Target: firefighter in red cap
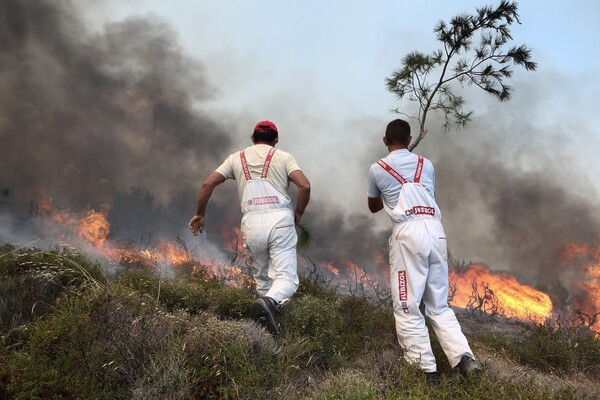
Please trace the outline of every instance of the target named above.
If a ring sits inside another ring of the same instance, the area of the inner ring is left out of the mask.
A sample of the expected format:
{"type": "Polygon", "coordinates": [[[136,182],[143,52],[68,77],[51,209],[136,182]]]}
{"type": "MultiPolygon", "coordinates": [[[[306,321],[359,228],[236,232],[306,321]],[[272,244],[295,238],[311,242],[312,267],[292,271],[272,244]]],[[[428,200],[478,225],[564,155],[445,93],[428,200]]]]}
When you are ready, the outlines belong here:
{"type": "Polygon", "coordinates": [[[199,191],[196,213],[189,222],[189,227],[194,235],[203,231],[206,207],[214,188],[230,178],[237,181],[239,198],[243,215],[241,223],[241,229],[243,242],[254,262],[254,277],[257,290],[261,297],[252,304],[252,311],[255,318],[273,334],[280,334],[280,329],[277,320],[277,310],[289,300],[298,288],[297,259],[296,253],[297,235],[294,225],[299,223],[310,198],[310,183],[291,154],[274,148],[278,141],[278,129],[273,122],[267,120],[258,122],[251,136],[254,145],[230,155],[214,172],[210,173],[203,183],[199,191]],[[290,180],[297,186],[296,206],[293,211],[288,188],[290,180]]]}
{"type": "Polygon", "coordinates": [[[434,195],[435,180],[434,167],[428,159],[407,150],[411,140],[410,127],[406,121],[398,119],[388,123],[383,140],[389,151],[388,155],[371,166],[368,179],[368,207],[373,214],[384,208],[394,224],[389,243],[389,252],[391,271],[391,284],[397,336],[407,362],[418,364],[425,373],[428,383],[437,384],[440,380],[424,317],[420,310],[420,303],[424,304],[425,313],[429,318],[450,365],[457,368],[467,378],[479,375],[481,370],[477,363],[453,311],[448,305],[448,272],[446,236],[441,221],[441,214],[434,195]]]}

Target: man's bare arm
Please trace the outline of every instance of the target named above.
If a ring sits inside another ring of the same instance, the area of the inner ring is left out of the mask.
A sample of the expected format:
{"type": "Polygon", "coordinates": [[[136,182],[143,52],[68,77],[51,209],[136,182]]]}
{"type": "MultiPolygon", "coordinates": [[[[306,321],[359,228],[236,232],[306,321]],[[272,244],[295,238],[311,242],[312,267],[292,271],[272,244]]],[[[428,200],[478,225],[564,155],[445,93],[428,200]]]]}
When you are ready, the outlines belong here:
{"type": "Polygon", "coordinates": [[[381,195],[380,197],[376,198],[368,198],[368,204],[369,210],[373,213],[375,213],[383,209],[383,203],[381,195]]]}
{"type": "Polygon", "coordinates": [[[198,199],[196,213],[189,222],[188,225],[194,236],[202,232],[205,222],[205,217],[206,207],[215,187],[219,185],[225,181],[225,177],[217,172],[213,172],[207,176],[207,177],[200,188],[198,194],[198,199]]]}
{"type": "Polygon", "coordinates": [[[311,189],[309,180],[307,178],[301,170],[297,170],[290,173],[289,176],[290,180],[297,186],[296,207],[295,212],[295,224],[299,223],[301,218],[310,199],[310,193],[311,189]]]}

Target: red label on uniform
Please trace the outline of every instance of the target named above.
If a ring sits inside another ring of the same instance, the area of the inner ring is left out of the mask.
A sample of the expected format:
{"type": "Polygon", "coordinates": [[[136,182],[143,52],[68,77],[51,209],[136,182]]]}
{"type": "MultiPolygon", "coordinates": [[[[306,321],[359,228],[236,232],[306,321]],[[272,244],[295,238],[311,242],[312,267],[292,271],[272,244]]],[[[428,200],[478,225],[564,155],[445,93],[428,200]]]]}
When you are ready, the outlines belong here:
{"type": "Polygon", "coordinates": [[[406,271],[404,270],[400,270],[402,271],[398,271],[399,294],[399,297],[400,301],[407,301],[407,288],[406,275],[406,271]]]}
{"type": "Polygon", "coordinates": [[[274,204],[278,204],[280,199],[276,196],[265,196],[263,197],[256,197],[252,199],[252,205],[261,205],[274,204]]]}
{"type": "Polygon", "coordinates": [[[407,216],[414,215],[427,215],[434,216],[435,214],[435,210],[433,207],[423,206],[416,206],[411,209],[405,211],[405,215],[407,216]]]}

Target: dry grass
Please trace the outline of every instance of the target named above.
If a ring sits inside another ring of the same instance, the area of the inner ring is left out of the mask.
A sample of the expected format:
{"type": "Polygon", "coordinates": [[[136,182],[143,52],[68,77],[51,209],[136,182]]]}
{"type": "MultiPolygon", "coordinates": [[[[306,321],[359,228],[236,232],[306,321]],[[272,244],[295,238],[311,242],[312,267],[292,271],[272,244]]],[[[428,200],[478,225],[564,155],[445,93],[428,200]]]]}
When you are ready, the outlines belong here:
{"type": "Polygon", "coordinates": [[[522,365],[507,357],[500,355],[498,352],[483,346],[477,346],[475,350],[479,360],[485,368],[487,374],[492,377],[516,383],[530,383],[541,390],[547,390],[551,393],[557,395],[566,390],[572,393],[575,398],[588,399],[595,399],[600,397],[600,382],[593,380],[582,374],[577,374],[570,376],[558,375],[550,373],[543,373],[530,367],[522,365]]]}
{"type": "Polygon", "coordinates": [[[184,400],[192,398],[192,390],[195,386],[194,381],[193,371],[187,364],[186,357],[182,352],[172,351],[165,354],[157,354],[151,357],[142,374],[139,375],[132,384],[131,395],[131,400],[153,400],[157,399],[184,400]]]}
{"type": "MultiPolygon", "coordinates": [[[[289,398],[320,399],[557,399],[594,398],[600,393],[596,342],[579,339],[579,350],[589,355],[581,365],[565,358],[573,366],[559,374],[544,372],[529,364],[546,355],[532,352],[537,342],[568,350],[572,344],[573,332],[554,332],[509,322],[475,322],[458,313],[464,329],[486,371],[479,383],[465,383],[455,372],[445,367],[442,385],[436,389],[428,388],[419,369],[406,364],[394,336],[394,323],[390,309],[370,302],[359,296],[342,296],[317,276],[303,277],[300,290],[281,317],[284,334],[274,338],[246,316],[253,294],[247,289],[236,289],[183,276],[162,282],[161,295],[157,296],[159,280],[146,272],[131,272],[109,280],[98,271],[98,266],[77,252],[58,250],[21,249],[13,252],[5,245],[0,248],[12,253],[0,260],[0,315],[2,323],[0,357],[0,398],[23,399],[67,398],[119,399],[179,399],[202,398],[210,399],[289,398]]],[[[440,360],[444,358],[436,344],[433,349],[440,360]]]]}

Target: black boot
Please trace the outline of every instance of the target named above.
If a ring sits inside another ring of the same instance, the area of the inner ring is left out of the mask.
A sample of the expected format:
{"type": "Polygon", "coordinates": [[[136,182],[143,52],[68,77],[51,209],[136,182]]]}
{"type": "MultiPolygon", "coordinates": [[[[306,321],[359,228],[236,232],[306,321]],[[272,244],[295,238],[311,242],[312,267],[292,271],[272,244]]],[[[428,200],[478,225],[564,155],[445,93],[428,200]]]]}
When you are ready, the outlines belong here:
{"type": "Polygon", "coordinates": [[[463,355],[459,363],[456,368],[458,368],[462,376],[469,381],[469,380],[473,380],[478,378],[484,372],[481,368],[476,362],[476,361],[467,355],[463,355]]]}
{"type": "Polygon", "coordinates": [[[279,326],[277,322],[277,313],[276,304],[275,300],[269,297],[262,297],[257,300],[253,303],[251,311],[255,319],[271,333],[274,335],[277,335],[281,333],[279,326]]]}
{"type": "Polygon", "coordinates": [[[433,372],[426,372],[424,373],[426,378],[426,384],[429,386],[439,386],[441,383],[441,374],[437,371],[433,372]]]}

